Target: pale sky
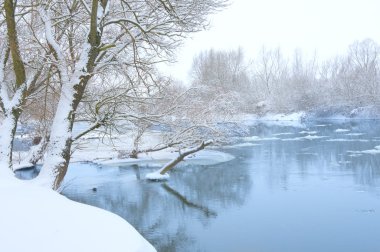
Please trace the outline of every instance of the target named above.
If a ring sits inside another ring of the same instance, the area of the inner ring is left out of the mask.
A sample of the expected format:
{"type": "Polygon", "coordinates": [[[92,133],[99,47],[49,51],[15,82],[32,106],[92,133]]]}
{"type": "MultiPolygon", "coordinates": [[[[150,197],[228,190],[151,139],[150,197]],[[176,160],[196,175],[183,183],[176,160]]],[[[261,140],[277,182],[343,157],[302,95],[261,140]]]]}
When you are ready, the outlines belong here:
{"type": "Polygon", "coordinates": [[[211,48],[222,49],[234,49],[240,46],[244,49],[248,58],[253,58],[263,46],[270,48],[280,47],[286,55],[291,55],[295,49],[299,49],[306,55],[313,55],[315,51],[320,59],[325,59],[345,52],[348,46],[356,40],[371,38],[380,44],[380,0],[232,0],[232,4],[224,10],[210,17],[211,25],[210,29],[193,35],[178,52],[177,63],[165,70],[175,78],[186,82],[191,65],[193,56],[200,52],[211,48]]]}

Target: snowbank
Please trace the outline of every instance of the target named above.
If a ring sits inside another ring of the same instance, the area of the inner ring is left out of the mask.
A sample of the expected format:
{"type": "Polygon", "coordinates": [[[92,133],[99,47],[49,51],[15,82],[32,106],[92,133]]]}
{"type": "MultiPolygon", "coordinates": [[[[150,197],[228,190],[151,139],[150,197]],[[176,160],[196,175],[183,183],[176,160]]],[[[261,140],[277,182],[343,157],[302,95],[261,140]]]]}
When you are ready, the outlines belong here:
{"type": "MultiPolygon", "coordinates": [[[[178,152],[174,148],[170,148],[159,151],[147,153],[139,153],[138,159],[123,157],[127,155],[120,155],[119,151],[127,152],[133,147],[133,134],[120,134],[115,136],[112,140],[106,138],[101,141],[97,138],[93,137],[89,139],[83,139],[79,143],[79,148],[76,149],[71,159],[71,162],[91,162],[102,165],[113,166],[141,164],[152,167],[159,167],[178,156],[178,152]]],[[[232,160],[234,156],[220,151],[214,150],[206,149],[185,158],[185,163],[195,165],[211,165],[232,160]]],[[[140,149],[148,149],[162,142],[162,132],[148,131],[144,136],[144,138],[140,144],[140,149]]]]}
{"type": "Polygon", "coordinates": [[[300,112],[293,113],[287,114],[274,114],[270,113],[266,114],[263,116],[259,117],[256,115],[246,115],[242,116],[240,120],[246,125],[250,126],[255,125],[259,123],[263,123],[269,125],[290,126],[303,128],[304,126],[303,122],[305,117],[305,112],[300,111],[300,112]]]}
{"type": "Polygon", "coordinates": [[[0,200],[1,204],[0,213],[0,251],[9,252],[22,252],[26,251],[39,252],[81,251],[102,252],[106,251],[119,252],[145,252],[156,251],[130,224],[120,217],[104,210],[72,201],[54,191],[39,187],[27,182],[14,179],[6,180],[0,177],[0,200]]]}
{"type": "Polygon", "coordinates": [[[380,106],[376,105],[357,107],[349,105],[338,105],[334,106],[327,106],[319,108],[315,108],[307,112],[305,120],[325,119],[330,120],[365,120],[380,119],[380,106]]]}
{"type": "Polygon", "coordinates": [[[358,107],[346,105],[342,105],[340,106],[325,106],[317,108],[312,109],[308,111],[302,111],[291,113],[279,113],[279,114],[268,112],[262,116],[253,114],[245,114],[237,115],[236,119],[243,122],[249,126],[254,125],[258,123],[262,123],[272,125],[302,127],[304,122],[323,119],[324,120],[358,120],[356,119],[365,120],[380,119],[380,106],[377,105],[358,107]]]}
{"type": "Polygon", "coordinates": [[[20,170],[34,167],[35,165],[25,161],[26,162],[24,162],[17,164],[13,164],[13,170],[16,171],[20,170]]]}
{"type": "Polygon", "coordinates": [[[301,111],[301,112],[292,113],[288,114],[267,114],[261,118],[261,120],[270,121],[298,121],[298,122],[302,121],[302,120],[305,115],[305,113],[301,111]]]}
{"type": "MultiPolygon", "coordinates": [[[[178,153],[173,151],[165,150],[166,151],[154,152],[147,154],[141,153],[138,159],[134,159],[130,158],[120,159],[116,158],[107,160],[94,160],[93,162],[103,165],[115,166],[124,165],[141,164],[145,164],[151,166],[160,166],[177,157],[178,153]]],[[[195,154],[190,156],[186,157],[184,161],[186,164],[201,165],[213,165],[215,164],[229,161],[235,158],[234,156],[220,151],[212,150],[202,150],[195,154]]]]}

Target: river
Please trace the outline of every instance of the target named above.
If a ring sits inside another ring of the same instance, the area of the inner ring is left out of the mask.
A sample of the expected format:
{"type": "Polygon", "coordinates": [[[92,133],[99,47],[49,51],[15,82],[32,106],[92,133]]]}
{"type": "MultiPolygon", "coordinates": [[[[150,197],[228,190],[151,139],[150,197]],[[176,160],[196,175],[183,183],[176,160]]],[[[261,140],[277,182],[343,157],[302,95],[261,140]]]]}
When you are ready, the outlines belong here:
{"type": "Polygon", "coordinates": [[[333,122],[313,122],[301,128],[260,124],[251,128],[251,137],[238,139],[236,145],[219,149],[236,157],[232,161],[211,165],[183,165],[172,170],[169,182],[150,182],[144,179],[146,173],[157,169],[146,164],[129,166],[102,166],[89,163],[71,164],[65,183],[63,194],[73,200],[96,206],[118,214],[129,222],[161,252],[179,251],[204,252],[226,251],[231,252],[330,252],[376,252],[380,250],[380,150],[374,147],[380,145],[380,122],[376,121],[333,122]]]}

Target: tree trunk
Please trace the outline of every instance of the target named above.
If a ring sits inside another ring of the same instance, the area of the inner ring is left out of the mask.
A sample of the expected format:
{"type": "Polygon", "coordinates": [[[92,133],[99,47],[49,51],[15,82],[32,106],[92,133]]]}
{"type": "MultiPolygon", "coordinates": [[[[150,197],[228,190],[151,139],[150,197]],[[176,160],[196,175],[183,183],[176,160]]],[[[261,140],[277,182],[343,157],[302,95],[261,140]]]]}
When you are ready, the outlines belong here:
{"type": "Polygon", "coordinates": [[[26,79],[26,74],[24,64],[22,60],[19,48],[17,31],[16,27],[15,12],[15,3],[11,0],[4,0],[4,6],[6,17],[8,44],[10,49],[16,81],[16,87],[19,87],[25,83],[26,79]]]}
{"type": "Polygon", "coordinates": [[[37,145],[32,147],[30,152],[26,159],[27,161],[28,162],[34,165],[36,165],[38,161],[40,161],[43,157],[45,151],[49,142],[49,136],[45,137],[43,137],[37,145]]]}
{"type": "Polygon", "coordinates": [[[162,167],[159,171],[160,174],[163,175],[167,172],[173,168],[179,163],[184,160],[185,157],[192,154],[204,149],[206,147],[211,144],[212,144],[212,141],[206,141],[208,142],[203,142],[198,146],[192,149],[190,149],[182,153],[176,158],[171,161],[162,167]]]}
{"type": "Polygon", "coordinates": [[[59,66],[58,67],[61,75],[62,87],[60,98],[51,129],[50,136],[50,141],[47,147],[46,158],[39,175],[36,180],[38,184],[50,187],[55,190],[59,188],[66,174],[70,160],[71,154],[71,148],[73,140],[72,131],[75,118],[75,113],[82,98],[86,87],[96,64],[96,59],[99,54],[99,48],[102,30],[97,22],[99,11],[98,12],[99,2],[96,0],[92,0],[92,6],[90,32],[88,38],[88,43],[84,43],[82,53],[73,73],[70,73],[66,65],[63,53],[61,52],[58,44],[53,37],[50,17],[48,17],[43,9],[40,9],[45,26],[48,42],[55,51],[59,66]]]}
{"type": "Polygon", "coordinates": [[[138,154],[140,153],[138,150],[134,149],[129,153],[129,158],[136,159],[138,158],[138,154]]]}
{"type": "Polygon", "coordinates": [[[67,171],[68,165],[70,160],[72,140],[72,130],[73,126],[75,109],[74,106],[74,92],[66,87],[66,90],[62,90],[61,96],[58,105],[53,122],[50,134],[50,140],[47,146],[46,159],[36,180],[40,184],[50,187],[57,191],[67,171]]]}
{"type": "Polygon", "coordinates": [[[5,55],[1,55],[0,60],[2,61],[0,67],[0,83],[0,104],[5,116],[4,120],[0,126],[1,137],[0,144],[0,169],[9,168],[7,173],[14,174],[11,172],[12,168],[12,157],[13,143],[18,121],[22,111],[22,105],[24,104],[27,94],[26,76],[24,64],[21,58],[18,41],[15,17],[15,3],[11,0],[5,0],[4,3],[5,15],[7,30],[7,41],[13,64],[13,70],[15,75],[16,81],[15,85],[16,91],[11,101],[6,90],[7,87],[3,83],[5,75],[4,72],[6,59],[5,55]]]}
{"type": "Polygon", "coordinates": [[[10,173],[13,177],[12,166],[12,154],[14,137],[16,132],[18,117],[11,113],[11,114],[6,115],[5,119],[4,120],[0,126],[1,137],[0,138],[0,168],[3,172],[1,173],[6,173],[9,175],[10,173]]]}

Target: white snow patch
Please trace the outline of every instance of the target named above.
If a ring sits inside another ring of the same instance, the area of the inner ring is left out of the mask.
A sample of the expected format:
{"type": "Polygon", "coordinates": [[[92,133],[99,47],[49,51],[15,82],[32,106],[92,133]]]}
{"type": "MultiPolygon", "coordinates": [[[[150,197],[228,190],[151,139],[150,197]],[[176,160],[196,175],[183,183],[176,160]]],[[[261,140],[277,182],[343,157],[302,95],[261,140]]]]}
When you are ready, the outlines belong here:
{"type": "Polygon", "coordinates": [[[326,136],[322,136],[310,135],[306,135],[308,136],[300,137],[302,139],[312,140],[324,138],[328,137],[326,136]]]}
{"type": "Polygon", "coordinates": [[[282,141],[300,141],[304,139],[300,137],[296,137],[294,138],[284,138],[280,140],[282,141]]]}
{"type": "Polygon", "coordinates": [[[166,173],[163,175],[158,172],[160,171],[155,171],[157,172],[154,172],[146,174],[146,179],[154,181],[164,181],[169,179],[170,177],[171,176],[167,173],[166,173]]]}
{"type": "Polygon", "coordinates": [[[348,132],[351,130],[347,129],[336,129],[335,132],[337,133],[341,133],[348,132]]]}
{"type": "MultiPolygon", "coordinates": [[[[123,159],[116,159],[118,158],[107,160],[95,160],[94,162],[102,165],[117,166],[121,165],[142,164],[155,167],[160,166],[177,157],[178,153],[177,152],[163,151],[145,154],[141,154],[138,159],[127,158],[123,159]]],[[[226,162],[234,159],[235,157],[233,155],[219,151],[213,150],[203,150],[191,155],[186,157],[183,162],[187,164],[200,165],[213,165],[219,163],[226,162]]]]}
{"type": "Polygon", "coordinates": [[[281,140],[281,138],[275,137],[269,137],[265,138],[260,138],[255,141],[272,141],[281,140]]]}
{"type": "Polygon", "coordinates": [[[348,136],[361,136],[366,134],[363,133],[349,133],[344,135],[348,136]]]}
{"type": "MultiPolygon", "coordinates": [[[[159,151],[139,154],[138,159],[130,158],[128,156],[128,151],[132,149],[133,143],[133,133],[115,135],[115,138],[111,139],[106,138],[101,141],[94,135],[89,139],[83,139],[78,143],[78,147],[74,153],[71,162],[93,162],[101,165],[116,166],[124,165],[141,164],[152,167],[158,167],[177,157],[178,153],[176,149],[170,148],[159,151]],[[118,151],[122,151],[125,153],[122,157],[118,151]]],[[[185,158],[184,163],[188,164],[205,165],[210,165],[229,161],[235,158],[233,155],[216,150],[205,149],[185,158]]],[[[140,145],[140,149],[148,149],[153,147],[162,143],[162,132],[149,131],[144,135],[140,145]]],[[[210,146],[210,148],[218,148],[216,147],[210,146]]]]}
{"type": "Polygon", "coordinates": [[[348,151],[349,153],[356,154],[371,154],[373,155],[380,154],[380,144],[379,146],[375,146],[374,149],[365,150],[361,151],[348,151]]]}
{"type": "Polygon", "coordinates": [[[130,224],[120,217],[114,214],[101,209],[72,201],[54,191],[34,185],[25,181],[19,181],[15,179],[6,179],[0,178],[0,199],[1,203],[0,220],[0,234],[1,240],[0,247],[0,251],[27,251],[50,252],[82,251],[101,252],[107,251],[118,252],[151,252],[156,251],[130,224]]]}
{"type": "Polygon", "coordinates": [[[371,154],[375,155],[376,154],[380,154],[380,149],[373,149],[369,150],[365,150],[358,152],[360,153],[367,154],[371,154]]]}
{"type": "Polygon", "coordinates": [[[305,113],[303,112],[295,112],[297,113],[285,114],[268,114],[262,117],[261,120],[274,121],[301,121],[303,117],[304,119],[305,113]]]}
{"type": "MultiPolygon", "coordinates": [[[[351,153],[353,154],[349,154],[348,156],[353,157],[360,157],[364,154],[356,153],[351,153]]],[[[348,152],[350,152],[349,150],[348,152]]]]}
{"type": "Polygon", "coordinates": [[[374,149],[369,150],[355,151],[347,151],[348,153],[352,153],[349,155],[355,155],[359,154],[357,155],[364,154],[371,154],[373,155],[380,154],[380,145],[378,145],[373,148],[374,149]]]}
{"type": "Polygon", "coordinates": [[[294,135],[294,133],[288,132],[283,132],[285,133],[281,133],[273,134],[273,136],[282,136],[285,135],[283,136],[290,135],[294,135]]]}
{"type": "Polygon", "coordinates": [[[261,117],[259,117],[256,115],[245,115],[240,119],[245,125],[250,126],[255,125],[259,123],[263,123],[269,125],[291,126],[296,127],[302,128],[305,127],[302,121],[305,116],[305,112],[295,112],[297,113],[287,114],[267,114],[261,117]]]}
{"type": "Polygon", "coordinates": [[[248,137],[243,137],[242,140],[246,142],[255,141],[257,141],[261,138],[257,136],[250,136],[248,137]]]}
{"type": "Polygon", "coordinates": [[[32,137],[28,134],[24,134],[22,135],[15,135],[15,137],[13,138],[18,139],[22,139],[20,140],[24,139],[28,139],[32,137]]]}
{"type": "Polygon", "coordinates": [[[28,162],[22,162],[18,164],[14,164],[13,166],[13,170],[16,171],[23,169],[30,168],[34,167],[34,165],[28,162]]]}
{"type": "Polygon", "coordinates": [[[302,131],[298,133],[301,134],[305,134],[314,135],[318,133],[317,131],[302,131]]]}
{"type": "Polygon", "coordinates": [[[369,142],[369,140],[365,139],[346,139],[340,138],[337,138],[333,139],[327,139],[326,142],[369,142]]]}
{"type": "Polygon", "coordinates": [[[323,136],[309,135],[305,135],[307,136],[293,138],[289,138],[281,139],[283,141],[294,141],[309,140],[313,140],[318,139],[325,138],[328,136],[323,136]]]}
{"type": "Polygon", "coordinates": [[[263,144],[259,144],[246,142],[247,143],[242,143],[230,145],[227,145],[220,148],[227,149],[231,149],[235,148],[248,147],[256,146],[260,146],[263,144]]]}

